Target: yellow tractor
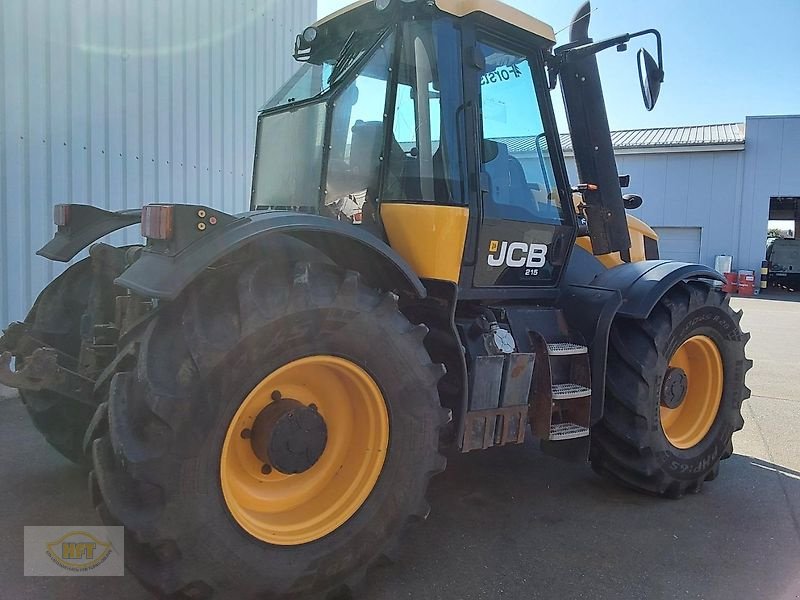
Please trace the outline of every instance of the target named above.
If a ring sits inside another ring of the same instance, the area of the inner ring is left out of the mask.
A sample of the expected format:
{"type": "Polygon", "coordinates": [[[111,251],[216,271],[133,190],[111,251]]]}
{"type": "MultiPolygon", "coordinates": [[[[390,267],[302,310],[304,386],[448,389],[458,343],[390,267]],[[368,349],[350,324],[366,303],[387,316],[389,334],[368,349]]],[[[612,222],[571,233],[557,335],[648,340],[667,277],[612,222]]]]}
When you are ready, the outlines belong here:
{"type": "Polygon", "coordinates": [[[545,453],[589,462],[594,470],[640,492],[676,498],[717,477],[720,461],[732,455],[732,434],[742,427],[747,337],[716,282],[722,276],[706,266],[659,260],[657,235],[627,213],[643,200],[623,193],[631,179],[617,172],[596,59],[597,52],[652,37],[658,52],[638,51],[638,66],[646,109],[654,108],[664,76],[660,34],[653,29],[595,42],[589,36],[589,4],[577,13],[569,43],[556,48],[553,28],[496,0],[362,0],[302,31],[293,52],[302,66],[259,114],[250,212],[233,216],[205,206],[163,203],[117,214],[78,204],[55,207],[56,235],[38,254],[65,263],[89,247],[88,257],[70,268],[42,293],[25,322],[10,325],[1,341],[0,382],[18,388],[36,427],[67,457],[90,466],[91,499],[105,522],[126,527],[126,564],[148,590],[163,598],[219,599],[329,597],[350,589],[395,544],[410,519],[427,517],[426,490],[430,477],[446,468],[442,451],[471,452],[537,439],[545,453]],[[568,180],[549,92],[560,82],[580,181],[568,180]],[[145,244],[119,249],[96,241],[115,230],[140,224],[145,244]]]}

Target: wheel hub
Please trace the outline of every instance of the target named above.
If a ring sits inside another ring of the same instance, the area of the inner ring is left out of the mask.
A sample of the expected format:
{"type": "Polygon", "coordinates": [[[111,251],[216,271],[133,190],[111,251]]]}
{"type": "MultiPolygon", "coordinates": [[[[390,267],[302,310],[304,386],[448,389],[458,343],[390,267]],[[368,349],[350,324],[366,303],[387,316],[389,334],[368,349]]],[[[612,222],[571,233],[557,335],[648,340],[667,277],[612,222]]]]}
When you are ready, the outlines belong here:
{"type": "Polygon", "coordinates": [[[305,472],[316,464],[324,452],[328,439],[327,425],[314,404],[307,406],[293,399],[280,397],[276,392],[276,399],[261,411],[255,421],[250,438],[251,447],[254,453],[265,465],[287,475],[292,475],[305,472]]]}
{"type": "Polygon", "coordinates": [[[677,409],[685,400],[688,388],[688,377],[683,369],[676,367],[668,367],[662,387],[660,404],[669,409],[677,409]]]}
{"type": "Polygon", "coordinates": [[[714,424],[721,407],[724,387],[725,371],[720,350],[713,338],[703,335],[695,335],[685,340],[675,351],[669,362],[669,367],[662,386],[659,411],[661,428],[669,443],[679,449],[684,450],[695,447],[706,437],[714,424]]]}
{"type": "Polygon", "coordinates": [[[257,540],[281,546],[295,546],[316,541],[338,529],[356,513],[372,492],[382,471],[389,447],[389,417],[386,403],[379,387],[369,373],[351,361],[330,355],[314,355],[288,363],[265,376],[242,401],[229,424],[220,456],[220,482],[227,509],[239,525],[257,540]]]}

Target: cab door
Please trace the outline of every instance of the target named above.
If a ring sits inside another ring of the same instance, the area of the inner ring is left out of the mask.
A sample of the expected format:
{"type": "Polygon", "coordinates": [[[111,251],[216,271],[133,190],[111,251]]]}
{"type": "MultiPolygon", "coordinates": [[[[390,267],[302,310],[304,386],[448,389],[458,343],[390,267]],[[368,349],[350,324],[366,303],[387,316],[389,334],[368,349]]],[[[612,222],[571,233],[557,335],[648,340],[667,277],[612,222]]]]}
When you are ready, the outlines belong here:
{"type": "Polygon", "coordinates": [[[557,283],[574,237],[574,216],[561,200],[568,197],[561,153],[545,79],[545,72],[539,52],[531,54],[493,38],[479,36],[476,43],[478,68],[473,70],[479,98],[476,114],[478,135],[480,214],[476,260],[473,279],[474,287],[554,287],[557,283]]]}

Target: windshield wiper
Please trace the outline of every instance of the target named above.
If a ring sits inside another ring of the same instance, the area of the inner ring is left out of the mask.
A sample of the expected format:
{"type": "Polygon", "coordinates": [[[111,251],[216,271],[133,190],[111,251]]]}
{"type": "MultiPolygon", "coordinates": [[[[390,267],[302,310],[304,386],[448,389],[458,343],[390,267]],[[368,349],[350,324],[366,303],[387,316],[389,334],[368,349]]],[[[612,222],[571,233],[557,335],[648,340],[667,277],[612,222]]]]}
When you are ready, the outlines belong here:
{"type": "Polygon", "coordinates": [[[332,85],[341,75],[349,65],[352,60],[353,55],[350,51],[352,47],[356,34],[354,30],[345,42],[336,60],[332,71],[328,79],[328,86],[332,85]]]}

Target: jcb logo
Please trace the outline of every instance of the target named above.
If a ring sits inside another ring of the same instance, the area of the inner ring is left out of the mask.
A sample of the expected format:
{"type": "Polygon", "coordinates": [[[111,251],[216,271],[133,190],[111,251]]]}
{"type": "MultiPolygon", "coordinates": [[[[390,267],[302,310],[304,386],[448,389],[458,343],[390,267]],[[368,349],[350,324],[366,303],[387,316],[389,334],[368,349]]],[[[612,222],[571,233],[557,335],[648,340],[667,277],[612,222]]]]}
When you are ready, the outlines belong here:
{"type": "Polygon", "coordinates": [[[489,249],[489,255],[487,258],[488,265],[492,267],[506,266],[511,267],[526,267],[529,269],[537,269],[545,266],[548,248],[545,244],[529,244],[521,242],[491,241],[489,249]]]}

